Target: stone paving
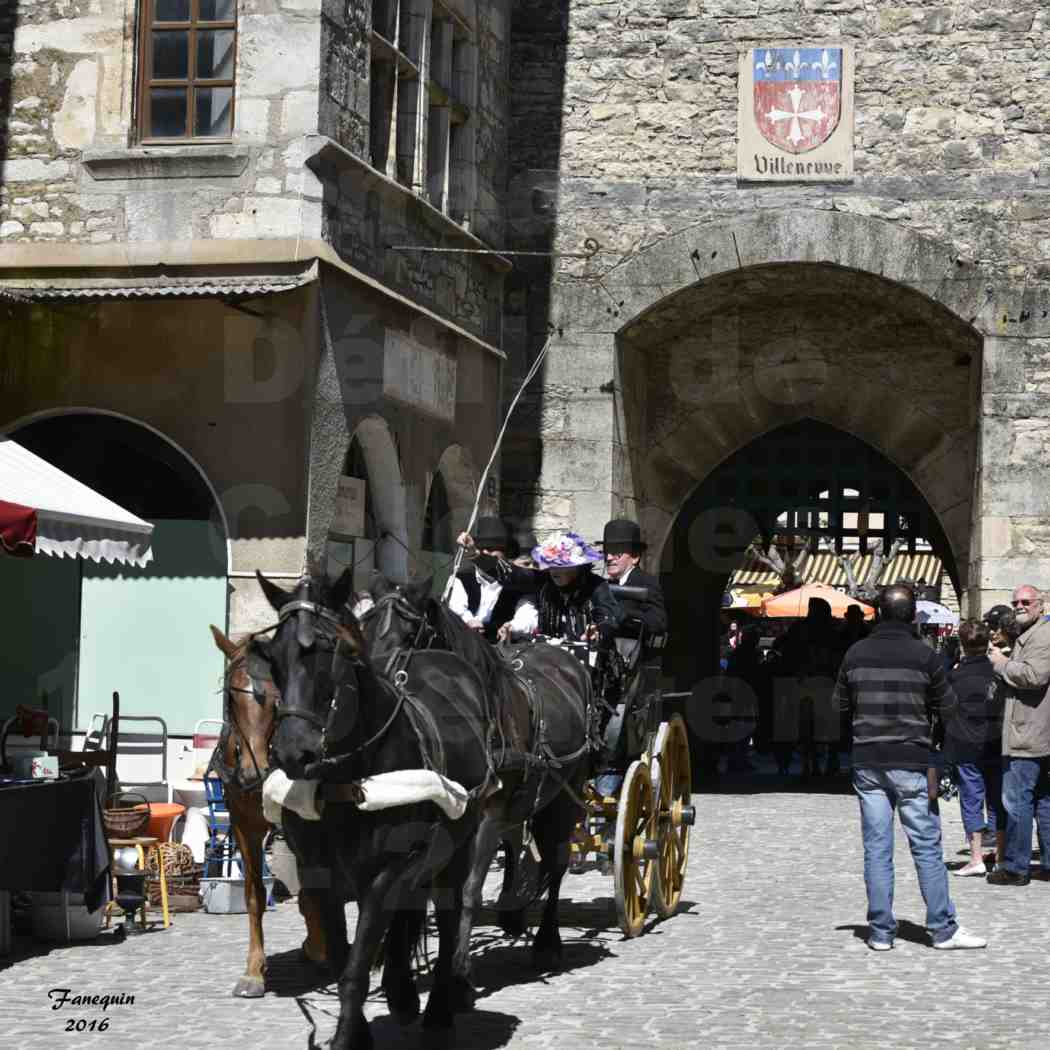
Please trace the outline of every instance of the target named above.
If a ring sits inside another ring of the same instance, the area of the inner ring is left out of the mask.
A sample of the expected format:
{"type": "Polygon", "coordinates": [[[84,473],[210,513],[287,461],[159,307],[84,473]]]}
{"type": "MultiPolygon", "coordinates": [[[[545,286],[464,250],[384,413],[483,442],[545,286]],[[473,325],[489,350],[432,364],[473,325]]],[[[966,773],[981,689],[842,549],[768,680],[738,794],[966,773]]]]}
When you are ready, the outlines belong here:
{"type": "MultiPolygon", "coordinates": [[[[902,926],[895,951],[874,954],[863,944],[865,903],[856,805],[843,779],[807,792],[758,777],[697,796],[698,822],[681,913],[627,942],[616,928],[611,881],[594,871],[567,877],[563,889],[564,970],[556,975],[538,975],[529,968],[529,951],[484,923],[476,932],[477,975],[482,988],[476,1011],[459,1019],[456,1046],[468,1050],[500,1048],[738,1048],[923,1047],[948,1041],[961,1047],[1043,1050],[1050,1042],[1050,1011],[1046,1008],[1047,954],[1050,943],[1050,883],[1033,882],[1025,889],[989,887],[983,880],[951,880],[961,922],[991,940],[987,951],[939,953],[927,948],[921,927],[924,911],[907,848],[900,832],[896,911],[902,926]]],[[[295,902],[286,902],[266,917],[272,990],[262,1001],[233,1000],[229,993],[243,965],[247,934],[244,916],[179,915],[172,929],[118,944],[104,936],[93,944],[50,948],[20,940],[0,979],[0,1046],[30,1050],[73,1044],[110,1048],[171,1047],[201,1050],[224,1046],[306,1050],[315,1025],[318,1046],[330,1035],[338,1009],[333,987],[303,987],[291,958],[303,935],[295,902]],[[135,1005],[52,1010],[46,993],[57,986],[76,994],[135,994],[135,1005]],[[109,1018],[106,1032],[65,1033],[66,1020],[109,1018]]],[[[418,1047],[419,1026],[399,1029],[376,994],[368,1008],[379,1050],[418,1047]]],[[[957,803],[943,804],[946,861],[954,866],[963,838],[957,803]]]]}

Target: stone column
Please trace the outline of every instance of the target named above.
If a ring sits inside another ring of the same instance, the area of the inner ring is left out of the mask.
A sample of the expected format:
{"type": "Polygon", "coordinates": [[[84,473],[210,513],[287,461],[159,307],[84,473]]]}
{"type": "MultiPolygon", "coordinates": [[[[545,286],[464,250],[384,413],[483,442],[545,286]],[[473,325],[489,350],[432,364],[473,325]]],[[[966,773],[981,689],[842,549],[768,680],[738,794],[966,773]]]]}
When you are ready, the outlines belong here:
{"type": "Polygon", "coordinates": [[[541,539],[553,532],[573,529],[589,540],[600,538],[605,522],[613,515],[614,461],[618,452],[614,423],[615,340],[613,334],[564,330],[554,335],[544,366],[539,428],[542,450],[534,528],[541,539]]]}
{"type": "Polygon", "coordinates": [[[1009,310],[996,318],[1000,332],[985,337],[981,400],[980,442],[973,557],[966,615],[978,615],[994,604],[1008,601],[1013,587],[1026,583],[1050,590],[1050,486],[1045,484],[1050,458],[1050,339],[1021,322],[1011,321],[1009,310]],[[1016,334],[1008,330],[1015,323],[1020,330],[1016,334]]]}

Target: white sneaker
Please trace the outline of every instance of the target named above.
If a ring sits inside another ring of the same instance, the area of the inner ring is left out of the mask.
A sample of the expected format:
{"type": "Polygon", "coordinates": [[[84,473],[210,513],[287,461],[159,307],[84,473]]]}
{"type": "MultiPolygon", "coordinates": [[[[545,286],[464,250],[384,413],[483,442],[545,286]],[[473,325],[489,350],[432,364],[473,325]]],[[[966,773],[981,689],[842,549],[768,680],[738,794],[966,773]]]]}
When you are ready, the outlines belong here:
{"type": "Polygon", "coordinates": [[[933,948],[940,950],[963,949],[978,949],[987,947],[987,940],[970,933],[959,927],[954,935],[947,940],[937,943],[933,943],[933,948]]]}
{"type": "Polygon", "coordinates": [[[880,941],[869,938],[866,943],[869,948],[876,951],[884,951],[891,950],[894,946],[893,941],[880,941]]]}
{"type": "Polygon", "coordinates": [[[953,871],[952,874],[958,877],[979,876],[985,876],[987,873],[987,868],[983,861],[972,862],[959,869],[953,871]]]}

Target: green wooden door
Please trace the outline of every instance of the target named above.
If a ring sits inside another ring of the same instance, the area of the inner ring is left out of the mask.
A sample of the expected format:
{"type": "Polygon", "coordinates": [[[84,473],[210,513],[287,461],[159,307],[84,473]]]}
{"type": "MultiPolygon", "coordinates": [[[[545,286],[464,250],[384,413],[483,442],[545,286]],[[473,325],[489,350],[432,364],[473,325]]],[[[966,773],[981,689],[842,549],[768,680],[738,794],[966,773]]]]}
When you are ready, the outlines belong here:
{"type": "Polygon", "coordinates": [[[170,734],[189,734],[200,718],[221,718],[223,659],[211,638],[209,623],[225,629],[227,603],[224,546],[208,522],[157,520],[153,537],[154,561],[145,569],[84,563],[80,623],[80,658],[77,715],[78,728],[85,728],[93,711],[109,712],[113,690],[120,692],[122,714],[157,715],[165,719],[170,734]]]}

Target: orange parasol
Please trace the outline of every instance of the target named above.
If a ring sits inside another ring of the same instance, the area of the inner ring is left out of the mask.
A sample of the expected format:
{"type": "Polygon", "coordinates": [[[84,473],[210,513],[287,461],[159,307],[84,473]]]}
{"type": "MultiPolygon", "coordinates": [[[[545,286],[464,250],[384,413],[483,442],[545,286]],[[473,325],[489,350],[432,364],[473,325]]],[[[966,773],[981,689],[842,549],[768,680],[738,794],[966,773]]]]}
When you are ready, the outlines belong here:
{"type": "Polygon", "coordinates": [[[767,617],[776,618],[792,617],[797,618],[804,618],[807,614],[810,598],[819,598],[828,602],[831,607],[833,616],[843,618],[849,605],[858,605],[863,612],[865,619],[872,620],[875,616],[874,608],[826,584],[820,583],[808,583],[801,587],[764,600],[762,604],[762,614],[767,617]]]}

